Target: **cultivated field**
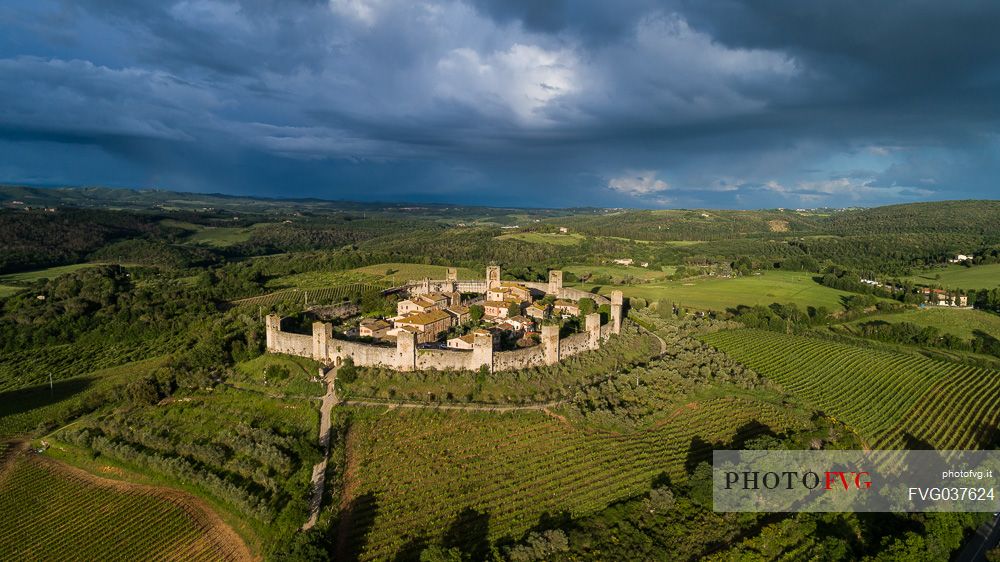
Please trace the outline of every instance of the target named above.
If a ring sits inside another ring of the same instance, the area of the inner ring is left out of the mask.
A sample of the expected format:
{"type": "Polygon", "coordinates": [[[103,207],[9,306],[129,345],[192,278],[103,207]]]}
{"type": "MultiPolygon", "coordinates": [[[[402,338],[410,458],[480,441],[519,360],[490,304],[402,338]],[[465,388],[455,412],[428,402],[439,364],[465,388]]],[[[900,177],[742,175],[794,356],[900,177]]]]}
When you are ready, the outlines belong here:
{"type": "Polygon", "coordinates": [[[979,289],[1000,287],[1000,264],[990,264],[967,267],[961,265],[954,264],[938,269],[933,269],[919,272],[906,278],[918,284],[929,285],[939,285],[953,289],[979,289]]]}
{"type": "Polygon", "coordinates": [[[544,517],[566,512],[576,516],[592,513],[615,501],[649,490],[653,481],[666,473],[675,483],[686,480],[685,464],[707,459],[713,443],[728,443],[737,436],[757,435],[767,427],[777,432],[807,424],[801,414],[771,403],[728,396],[686,405],[652,428],[625,434],[575,427],[554,414],[538,412],[492,413],[422,410],[352,409],[347,448],[347,495],[341,504],[351,515],[343,537],[360,548],[361,560],[385,560],[419,547],[423,540],[440,537],[444,533],[460,538],[474,552],[478,542],[506,537],[517,538],[544,517]]]}
{"type": "Polygon", "coordinates": [[[852,427],[870,444],[900,445],[905,433],[915,440],[933,440],[937,446],[958,448],[984,444],[971,436],[992,422],[995,428],[1000,372],[917,356],[864,348],[812,338],[757,330],[732,330],[702,336],[703,340],[776,382],[819,409],[852,427]],[[956,422],[958,411],[963,416],[956,422]]]}
{"type": "Polygon", "coordinates": [[[305,305],[308,299],[308,304],[331,304],[358,297],[367,292],[380,292],[387,288],[384,284],[354,283],[345,285],[324,288],[304,289],[286,289],[259,296],[236,300],[232,303],[237,306],[269,308],[280,303],[296,301],[305,305]]]}
{"type": "Polygon", "coordinates": [[[97,478],[85,473],[36,458],[20,456],[9,463],[0,475],[0,512],[5,514],[0,520],[0,560],[248,560],[251,555],[236,535],[190,497],[183,494],[97,478]]]}
{"type": "Polygon", "coordinates": [[[842,298],[847,297],[850,293],[823,286],[812,279],[815,274],[785,271],[769,271],[760,275],[732,278],[702,277],[644,285],[615,287],[607,286],[601,289],[602,295],[618,288],[627,296],[644,298],[651,301],[668,299],[680,305],[697,309],[722,310],[740,305],[767,305],[773,303],[793,303],[802,308],[809,306],[823,306],[832,311],[842,309],[842,298]]]}

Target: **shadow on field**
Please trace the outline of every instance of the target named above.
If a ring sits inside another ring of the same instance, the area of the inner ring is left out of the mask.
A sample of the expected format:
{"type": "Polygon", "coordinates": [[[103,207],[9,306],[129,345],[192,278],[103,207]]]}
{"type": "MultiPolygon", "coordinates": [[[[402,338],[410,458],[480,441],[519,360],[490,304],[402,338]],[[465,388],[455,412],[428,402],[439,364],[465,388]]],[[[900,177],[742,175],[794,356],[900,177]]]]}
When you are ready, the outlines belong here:
{"type": "Polygon", "coordinates": [[[369,492],[354,499],[347,508],[340,515],[339,527],[341,529],[336,547],[336,560],[357,560],[367,544],[368,540],[368,535],[372,528],[378,511],[378,503],[375,495],[369,492]]]}
{"type": "Polygon", "coordinates": [[[51,387],[47,384],[11,391],[0,393],[0,418],[17,414],[52,404],[71,397],[85,390],[93,384],[93,380],[88,378],[77,378],[56,382],[51,387]]]}
{"type": "Polygon", "coordinates": [[[927,441],[919,438],[908,432],[904,432],[903,439],[904,444],[903,449],[908,450],[933,450],[936,448],[927,441]]]}
{"type": "Polygon", "coordinates": [[[490,515],[468,507],[461,511],[452,523],[443,538],[442,543],[445,548],[458,548],[463,554],[463,560],[488,560],[490,552],[490,542],[488,536],[490,515]]]}
{"type": "Polygon", "coordinates": [[[695,436],[691,439],[685,464],[685,469],[688,474],[692,474],[697,465],[703,462],[712,463],[712,451],[717,449],[724,450],[729,449],[733,450],[744,449],[749,441],[765,436],[770,437],[779,437],[769,426],[754,420],[746,423],[738,428],[733,439],[728,442],[708,442],[699,436],[695,436]]]}
{"type": "Polygon", "coordinates": [[[1000,427],[986,422],[979,422],[974,429],[974,442],[978,449],[987,450],[991,450],[1000,448],[1000,427]]]}
{"type": "MultiPolygon", "coordinates": [[[[489,514],[467,507],[460,512],[449,526],[441,540],[440,546],[445,549],[455,549],[461,552],[462,560],[488,560],[491,552],[491,545],[488,535],[490,518],[489,514]]],[[[411,539],[398,550],[393,558],[394,562],[414,562],[420,560],[421,553],[431,545],[426,537],[416,537],[411,539]]]]}

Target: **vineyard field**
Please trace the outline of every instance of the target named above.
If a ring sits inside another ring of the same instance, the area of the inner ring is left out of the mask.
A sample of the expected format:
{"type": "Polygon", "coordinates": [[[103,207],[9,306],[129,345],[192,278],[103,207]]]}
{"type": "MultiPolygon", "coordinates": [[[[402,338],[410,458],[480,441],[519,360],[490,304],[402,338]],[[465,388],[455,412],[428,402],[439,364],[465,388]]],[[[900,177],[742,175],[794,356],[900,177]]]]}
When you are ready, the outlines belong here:
{"type": "Polygon", "coordinates": [[[768,402],[727,396],[681,407],[669,420],[647,430],[620,433],[578,428],[553,415],[537,412],[496,414],[448,411],[352,410],[347,448],[348,469],[357,483],[348,483],[351,527],[345,531],[349,543],[363,545],[361,560],[391,559],[423,541],[437,539],[449,525],[453,536],[473,537],[477,528],[491,540],[518,537],[545,516],[566,512],[576,517],[595,512],[613,502],[649,491],[654,480],[666,474],[676,483],[686,480],[686,464],[708,459],[713,444],[756,435],[768,429],[779,432],[808,425],[804,414],[768,402]]]}
{"type": "Polygon", "coordinates": [[[731,330],[703,336],[703,340],[718,348],[858,431],[869,443],[884,448],[904,445],[904,437],[929,442],[939,447],[971,447],[982,444],[992,422],[995,429],[1000,383],[998,372],[919,356],[865,348],[806,337],[756,330],[731,330]]]}
{"type": "Polygon", "coordinates": [[[249,554],[242,544],[235,544],[227,533],[220,531],[212,517],[181,495],[101,480],[56,468],[47,462],[23,456],[13,461],[0,481],[0,511],[6,515],[0,519],[0,559],[9,560],[68,559],[82,560],[246,560],[249,554]]]}
{"type": "Polygon", "coordinates": [[[357,297],[367,292],[379,292],[388,288],[387,284],[354,283],[340,286],[304,290],[290,289],[278,291],[259,296],[232,301],[234,305],[244,307],[253,307],[260,306],[268,308],[282,302],[290,302],[295,301],[305,303],[307,298],[310,304],[325,304],[336,303],[343,300],[357,297]]]}
{"type": "Polygon", "coordinates": [[[965,368],[948,378],[941,380],[923,396],[916,403],[893,428],[876,442],[876,447],[880,449],[911,448],[958,449],[1000,449],[1000,434],[997,429],[1000,424],[1000,372],[986,369],[965,368]]]}

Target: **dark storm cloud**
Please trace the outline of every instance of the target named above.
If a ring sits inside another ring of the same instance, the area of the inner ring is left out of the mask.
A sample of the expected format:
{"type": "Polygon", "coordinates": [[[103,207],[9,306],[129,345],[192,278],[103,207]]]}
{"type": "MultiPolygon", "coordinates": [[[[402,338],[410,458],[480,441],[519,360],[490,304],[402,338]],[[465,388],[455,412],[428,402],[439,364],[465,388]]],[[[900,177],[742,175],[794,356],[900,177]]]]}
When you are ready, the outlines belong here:
{"type": "Polygon", "coordinates": [[[129,185],[210,191],[347,198],[440,200],[531,205],[754,206],[886,203],[929,198],[992,197],[1000,147],[1000,36],[989,28],[1000,19],[1000,7],[992,3],[839,3],[696,1],[615,3],[591,1],[404,2],[393,0],[180,0],[140,2],[119,0],[13,1],[0,7],[0,139],[0,181],[129,185]]]}

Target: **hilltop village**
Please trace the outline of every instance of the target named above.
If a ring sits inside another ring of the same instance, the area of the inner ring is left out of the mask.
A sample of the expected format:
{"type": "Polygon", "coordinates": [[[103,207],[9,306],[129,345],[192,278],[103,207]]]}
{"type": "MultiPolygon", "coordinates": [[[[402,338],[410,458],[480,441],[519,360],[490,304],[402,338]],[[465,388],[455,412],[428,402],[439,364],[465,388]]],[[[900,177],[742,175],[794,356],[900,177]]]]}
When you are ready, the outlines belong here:
{"type": "Polygon", "coordinates": [[[598,347],[609,336],[620,332],[624,312],[622,292],[614,291],[611,298],[563,286],[562,271],[550,270],[548,283],[502,281],[499,266],[489,266],[484,280],[458,280],[456,268],[449,269],[447,279],[412,281],[403,288],[407,298],[397,303],[397,315],[390,318],[364,318],[356,328],[335,337],[331,324],[314,321],[312,336],[282,331],[280,316],[269,315],[266,322],[268,351],[304,356],[335,365],[349,357],[355,365],[382,366],[402,370],[435,369],[507,370],[554,363],[567,356],[598,347]]]}
{"type": "MultiPolygon", "coordinates": [[[[390,318],[366,318],[361,320],[356,333],[360,338],[370,338],[375,341],[394,341],[402,330],[415,333],[418,345],[442,344],[450,349],[472,350],[476,334],[491,333],[497,346],[502,339],[515,342],[517,347],[529,347],[538,343],[540,335],[537,329],[542,321],[553,318],[568,319],[595,311],[596,302],[586,297],[576,300],[557,298],[561,285],[561,274],[553,271],[554,283],[547,287],[547,294],[519,282],[487,280],[485,294],[464,301],[459,291],[456,269],[450,269],[448,278],[444,283],[449,292],[432,291],[432,282],[428,279],[410,285],[408,298],[397,303],[397,315],[390,318]],[[483,326],[445,339],[446,334],[469,324],[470,319],[483,326]]],[[[435,282],[433,289],[442,289],[441,282],[435,282]]]]}

